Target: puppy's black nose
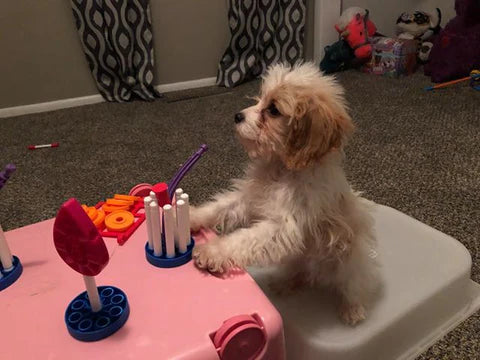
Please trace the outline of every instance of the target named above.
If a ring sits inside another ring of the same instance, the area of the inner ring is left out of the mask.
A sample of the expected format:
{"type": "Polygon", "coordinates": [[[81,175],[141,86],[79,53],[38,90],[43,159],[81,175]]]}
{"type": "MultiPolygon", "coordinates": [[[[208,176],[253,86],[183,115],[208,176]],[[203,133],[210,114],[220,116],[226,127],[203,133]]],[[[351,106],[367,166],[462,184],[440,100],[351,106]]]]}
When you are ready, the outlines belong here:
{"type": "Polygon", "coordinates": [[[234,117],[234,120],[236,124],[240,123],[245,120],[245,117],[243,113],[241,112],[237,113],[236,113],[234,117]]]}

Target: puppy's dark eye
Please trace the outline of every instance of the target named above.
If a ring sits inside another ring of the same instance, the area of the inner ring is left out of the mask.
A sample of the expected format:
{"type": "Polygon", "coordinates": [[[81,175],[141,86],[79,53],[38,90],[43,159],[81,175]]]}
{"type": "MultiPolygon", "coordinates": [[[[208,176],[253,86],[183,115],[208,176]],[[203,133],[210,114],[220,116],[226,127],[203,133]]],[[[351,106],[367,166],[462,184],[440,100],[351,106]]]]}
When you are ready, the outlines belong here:
{"type": "Polygon", "coordinates": [[[274,103],[271,103],[267,109],[270,115],[275,117],[281,115],[281,114],[277,108],[274,103]]]}

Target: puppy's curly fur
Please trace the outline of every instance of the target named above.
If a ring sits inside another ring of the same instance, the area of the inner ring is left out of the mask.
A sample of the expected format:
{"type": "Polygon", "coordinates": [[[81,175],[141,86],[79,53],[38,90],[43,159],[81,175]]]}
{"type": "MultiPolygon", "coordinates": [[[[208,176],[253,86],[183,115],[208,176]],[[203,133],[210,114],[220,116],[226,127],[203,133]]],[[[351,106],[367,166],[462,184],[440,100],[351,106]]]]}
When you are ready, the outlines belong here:
{"type": "Polygon", "coordinates": [[[192,229],[220,226],[223,232],[217,239],[195,248],[193,256],[197,265],[212,272],[224,273],[234,267],[259,266],[282,264],[289,275],[284,286],[313,285],[321,284],[334,287],[341,296],[339,309],[342,319],[350,325],[364,319],[367,301],[379,283],[377,260],[368,255],[376,245],[373,219],[369,213],[367,203],[352,190],[347,181],[342,165],[344,144],[355,128],[347,112],[342,88],[333,77],[323,76],[314,64],[306,63],[291,68],[283,65],[272,66],[264,77],[260,96],[257,104],[237,114],[236,133],[252,160],[243,179],[234,180],[232,188],[217,195],[214,199],[191,211],[192,229]]]}

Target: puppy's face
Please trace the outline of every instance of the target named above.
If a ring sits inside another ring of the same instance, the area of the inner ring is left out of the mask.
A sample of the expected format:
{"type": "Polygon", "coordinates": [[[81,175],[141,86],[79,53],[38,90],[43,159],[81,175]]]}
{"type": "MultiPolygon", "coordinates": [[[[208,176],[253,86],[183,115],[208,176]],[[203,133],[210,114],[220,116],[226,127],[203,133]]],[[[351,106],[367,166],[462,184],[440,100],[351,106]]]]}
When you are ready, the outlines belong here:
{"type": "Polygon", "coordinates": [[[317,162],[326,154],[333,149],[340,148],[353,129],[353,125],[346,111],[343,90],[332,77],[322,76],[315,65],[308,63],[291,68],[281,65],[277,65],[269,69],[263,80],[261,93],[256,105],[245,109],[235,115],[236,130],[241,143],[245,148],[251,158],[259,158],[269,161],[278,159],[282,161],[288,169],[297,170],[310,166],[317,162]]]}

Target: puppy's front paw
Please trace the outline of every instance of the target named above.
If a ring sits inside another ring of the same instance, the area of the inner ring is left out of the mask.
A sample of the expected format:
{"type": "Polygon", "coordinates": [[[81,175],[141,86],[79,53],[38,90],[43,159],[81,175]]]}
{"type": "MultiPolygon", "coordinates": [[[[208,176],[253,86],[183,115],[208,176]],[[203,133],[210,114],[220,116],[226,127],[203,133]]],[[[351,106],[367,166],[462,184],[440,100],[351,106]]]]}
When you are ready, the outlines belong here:
{"type": "Polygon", "coordinates": [[[343,321],[345,323],[349,325],[353,326],[362,321],[366,319],[366,312],[365,307],[359,304],[351,304],[343,303],[339,308],[339,315],[343,321]]]}
{"type": "Polygon", "coordinates": [[[192,256],[194,260],[197,267],[208,270],[209,272],[222,274],[229,271],[233,266],[233,261],[224,255],[222,253],[218,244],[212,243],[203,244],[195,245],[195,248],[193,249],[192,256]]]}
{"type": "Polygon", "coordinates": [[[190,206],[190,227],[192,231],[192,232],[196,232],[206,225],[204,225],[205,219],[202,219],[201,212],[196,207],[192,206],[190,206]]]}

